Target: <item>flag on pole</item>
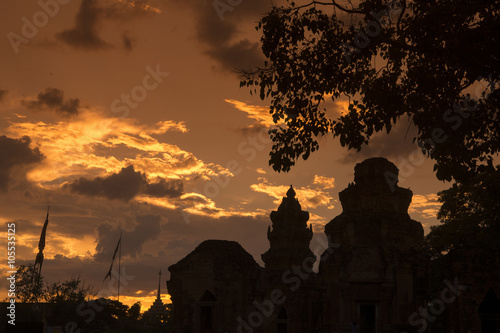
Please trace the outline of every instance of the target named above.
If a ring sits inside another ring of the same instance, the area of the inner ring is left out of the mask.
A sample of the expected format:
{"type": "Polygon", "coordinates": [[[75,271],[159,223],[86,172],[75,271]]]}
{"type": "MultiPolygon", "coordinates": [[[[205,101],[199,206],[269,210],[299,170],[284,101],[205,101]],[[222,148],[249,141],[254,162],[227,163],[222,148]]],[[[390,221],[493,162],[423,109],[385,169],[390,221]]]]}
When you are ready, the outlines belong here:
{"type": "Polygon", "coordinates": [[[113,255],[111,264],[109,270],[104,279],[103,282],[109,277],[111,280],[111,274],[115,258],[119,249],[121,246],[121,237],[122,235],[120,233],[120,237],[119,239],[113,255]]]}
{"type": "Polygon", "coordinates": [[[39,268],[38,274],[40,277],[43,261],[43,251],[45,247],[45,242],[47,227],[48,226],[49,210],[50,207],[48,207],[47,212],[46,219],[43,226],[38,246],[39,251],[36,257],[35,262],[35,268],[38,264],[38,270],[39,268]]]}

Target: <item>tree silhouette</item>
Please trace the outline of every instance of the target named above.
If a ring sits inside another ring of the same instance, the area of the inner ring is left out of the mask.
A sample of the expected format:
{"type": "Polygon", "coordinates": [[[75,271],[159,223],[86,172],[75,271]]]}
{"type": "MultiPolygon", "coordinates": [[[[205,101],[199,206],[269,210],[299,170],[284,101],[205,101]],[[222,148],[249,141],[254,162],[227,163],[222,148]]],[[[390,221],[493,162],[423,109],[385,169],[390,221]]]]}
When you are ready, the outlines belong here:
{"type": "Polygon", "coordinates": [[[259,21],[258,27],[262,32],[262,49],[267,61],[264,68],[241,72],[242,78],[240,85],[248,87],[262,99],[271,98],[270,112],[275,122],[282,120],[285,124],[269,131],[273,142],[269,163],[277,171],[289,171],[299,157],[306,159],[319,148],[317,137],[331,133],[345,148],[360,150],[376,132],[389,131],[399,121],[408,119],[419,131],[413,139],[427,156],[435,161],[434,170],[438,179],[457,182],[452,188],[440,193],[440,200],[444,203],[439,215],[444,224],[433,229],[427,240],[429,246],[445,251],[455,247],[470,246],[475,242],[462,240],[469,231],[478,236],[497,231],[499,228],[483,229],[498,223],[498,182],[499,172],[493,163],[500,150],[499,88],[500,50],[499,46],[500,2],[483,0],[439,0],[427,1],[405,0],[362,0],[358,2],[332,0],[328,2],[313,1],[301,6],[289,0],[286,5],[274,8],[259,21]],[[338,100],[342,95],[349,99],[348,113],[333,113],[325,107],[327,99],[338,100]],[[456,202],[467,202],[474,210],[461,209],[456,202]]]}
{"type": "Polygon", "coordinates": [[[32,265],[20,265],[17,271],[16,278],[16,297],[22,302],[31,303],[35,303],[43,301],[50,303],[75,303],[85,301],[94,295],[92,286],[86,286],[84,282],[78,277],[62,282],[58,282],[44,286],[44,280],[43,276],[39,276],[36,268],[32,265]]]}
{"type": "Polygon", "coordinates": [[[137,302],[133,304],[128,311],[128,316],[133,320],[139,320],[141,315],[141,311],[140,313],[141,307],[141,303],[139,302],[137,302]]]}
{"type": "Polygon", "coordinates": [[[38,277],[38,273],[33,265],[23,265],[18,268],[16,276],[16,297],[23,303],[36,303],[43,302],[49,310],[44,312],[45,322],[51,325],[64,325],[71,322],[78,326],[73,329],[91,333],[104,332],[121,332],[142,333],[151,332],[151,328],[157,332],[172,332],[171,311],[171,304],[166,305],[167,314],[144,318],[141,314],[141,305],[139,301],[130,307],[118,301],[104,298],[94,299],[95,293],[93,287],[86,284],[79,276],[65,281],[44,285],[43,276],[38,277]]]}
{"type": "Polygon", "coordinates": [[[38,303],[44,299],[45,289],[43,285],[43,276],[39,276],[36,268],[32,265],[20,265],[17,271],[16,278],[16,296],[20,302],[31,303],[38,303]]]}
{"type": "Polygon", "coordinates": [[[463,183],[454,184],[450,189],[440,192],[440,200],[443,204],[437,217],[444,223],[437,226],[431,226],[431,231],[426,238],[431,257],[438,257],[442,254],[457,249],[462,249],[466,250],[477,249],[499,250],[500,228],[500,168],[488,175],[478,175],[463,183]]]}
{"type": "Polygon", "coordinates": [[[173,330],[172,309],[172,303],[164,305],[166,311],[161,313],[152,313],[149,311],[144,313],[141,319],[144,326],[150,329],[155,332],[172,332],[173,330]]]}
{"type": "Polygon", "coordinates": [[[240,86],[248,86],[263,99],[271,97],[270,113],[275,121],[284,120],[287,126],[271,130],[273,143],[269,162],[276,171],[289,171],[299,156],[305,159],[320,147],[315,137],[329,133],[338,138],[343,146],[360,150],[375,132],[390,131],[393,125],[405,115],[418,127],[418,135],[415,139],[427,155],[434,159],[438,179],[463,181],[472,173],[492,169],[493,156],[499,152],[500,142],[498,111],[499,38],[500,6],[499,2],[482,0],[403,1],[363,0],[355,8],[349,0],[342,4],[334,0],[330,2],[313,2],[300,6],[291,1],[285,6],[275,7],[262,18],[258,25],[262,32],[262,50],[268,61],[265,68],[244,72],[240,86]],[[326,95],[335,100],[343,95],[350,99],[349,112],[335,119],[329,118],[324,107],[326,95]],[[441,15],[453,11],[453,15],[441,15]]]}
{"type": "Polygon", "coordinates": [[[51,285],[47,285],[45,295],[45,301],[49,303],[79,303],[88,300],[95,295],[92,286],[86,286],[79,276],[63,282],[56,282],[51,285]]]}

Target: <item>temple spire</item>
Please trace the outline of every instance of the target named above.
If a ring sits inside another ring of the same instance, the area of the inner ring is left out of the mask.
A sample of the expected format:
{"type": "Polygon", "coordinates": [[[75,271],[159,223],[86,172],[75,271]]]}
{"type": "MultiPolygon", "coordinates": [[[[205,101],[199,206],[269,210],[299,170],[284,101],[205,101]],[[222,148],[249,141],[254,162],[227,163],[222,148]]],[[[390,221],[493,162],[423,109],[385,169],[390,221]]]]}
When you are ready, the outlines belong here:
{"type": "Polygon", "coordinates": [[[295,198],[296,192],[294,190],[292,185],[290,185],[290,187],[286,194],[288,199],[292,199],[295,198]]]}
{"type": "Polygon", "coordinates": [[[160,295],[160,291],[161,277],[161,269],[159,272],[159,278],[158,291],[157,298],[160,299],[161,299],[160,295]]]}
{"type": "Polygon", "coordinates": [[[269,250],[261,256],[267,271],[281,278],[284,271],[295,265],[301,265],[305,258],[315,258],[309,246],[313,234],[312,227],[307,225],[309,218],[309,213],[301,209],[301,205],[296,197],[296,193],[292,185],[291,185],[277,210],[270,213],[270,217],[272,224],[268,229],[267,235],[270,245],[269,250]]]}
{"type": "Polygon", "coordinates": [[[164,320],[168,314],[168,313],[161,299],[161,288],[160,290],[161,282],[161,277],[162,273],[160,269],[159,274],[159,281],[158,286],[157,297],[152,306],[144,313],[143,318],[149,318],[153,320],[159,320],[157,319],[164,320]]]}

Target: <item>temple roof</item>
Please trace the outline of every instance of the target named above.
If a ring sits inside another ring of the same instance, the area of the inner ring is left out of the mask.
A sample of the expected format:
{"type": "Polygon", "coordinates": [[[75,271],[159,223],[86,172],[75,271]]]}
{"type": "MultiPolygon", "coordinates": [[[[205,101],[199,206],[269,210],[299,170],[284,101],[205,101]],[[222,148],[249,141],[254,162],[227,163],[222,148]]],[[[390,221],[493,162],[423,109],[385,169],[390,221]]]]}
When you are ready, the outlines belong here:
{"type": "Polygon", "coordinates": [[[355,171],[354,178],[355,183],[362,186],[375,184],[387,184],[388,176],[395,187],[398,182],[398,177],[399,171],[395,164],[394,164],[385,158],[381,157],[376,157],[367,159],[360,163],[356,164],[354,171],[355,171]]]}
{"type": "Polygon", "coordinates": [[[238,266],[242,265],[247,267],[258,266],[252,255],[250,255],[237,241],[217,240],[206,240],[197,246],[192,252],[175,264],[169,267],[170,272],[181,269],[187,268],[192,264],[196,264],[200,262],[206,262],[207,260],[216,261],[224,265],[231,266],[238,266]]]}

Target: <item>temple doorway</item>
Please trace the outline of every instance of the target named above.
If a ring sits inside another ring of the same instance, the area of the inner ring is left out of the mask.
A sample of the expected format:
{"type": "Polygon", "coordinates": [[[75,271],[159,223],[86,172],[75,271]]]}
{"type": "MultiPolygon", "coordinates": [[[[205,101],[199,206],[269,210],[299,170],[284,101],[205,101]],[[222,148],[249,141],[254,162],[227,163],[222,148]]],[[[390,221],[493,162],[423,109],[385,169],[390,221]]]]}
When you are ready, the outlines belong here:
{"type": "Polygon", "coordinates": [[[359,333],[376,333],[377,321],[377,313],[376,304],[359,304],[359,333]]]}
{"type": "Polygon", "coordinates": [[[287,333],[287,327],[288,319],[287,314],[285,308],[282,308],[279,313],[277,319],[277,333],[287,333]]]}
{"type": "Polygon", "coordinates": [[[211,292],[207,290],[200,299],[200,308],[199,312],[200,324],[200,333],[214,333],[214,308],[216,300],[215,296],[211,292]]]}

